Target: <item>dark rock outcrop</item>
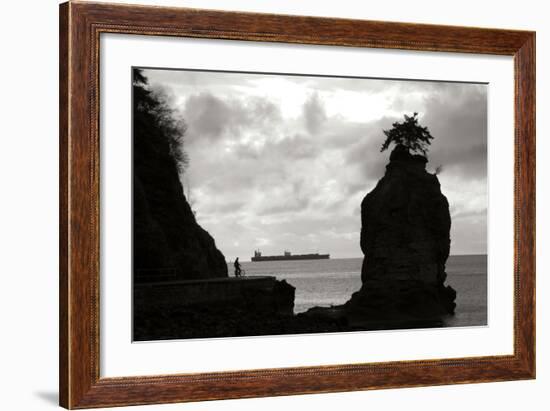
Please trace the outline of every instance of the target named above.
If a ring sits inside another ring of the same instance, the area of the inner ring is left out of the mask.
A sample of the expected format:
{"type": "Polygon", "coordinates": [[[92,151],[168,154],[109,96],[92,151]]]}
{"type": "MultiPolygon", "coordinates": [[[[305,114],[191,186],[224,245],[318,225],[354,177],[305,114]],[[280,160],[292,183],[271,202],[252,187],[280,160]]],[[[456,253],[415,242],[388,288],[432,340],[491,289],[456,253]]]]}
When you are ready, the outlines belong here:
{"type": "Polygon", "coordinates": [[[213,238],[197,222],[184,194],[175,160],[171,154],[170,144],[155,120],[149,113],[135,109],[134,126],[134,213],[133,217],[134,231],[134,272],[136,282],[155,280],[227,277],[227,266],[223,254],[217,249],[213,238]]]}
{"type": "Polygon", "coordinates": [[[134,292],[135,311],[134,316],[134,340],[144,340],[188,338],[225,337],[251,335],[280,334],[285,333],[296,321],[293,315],[295,288],[284,280],[280,281],[273,277],[263,276],[238,278],[233,277],[205,280],[141,283],[136,285],[134,292]]]}
{"type": "Polygon", "coordinates": [[[421,326],[436,322],[443,316],[454,312],[456,292],[449,286],[444,285],[446,277],[445,265],[450,249],[450,230],[451,224],[448,201],[441,192],[438,177],[425,171],[427,159],[419,155],[411,155],[405,147],[397,146],[392,153],[384,176],[377,185],[364,199],[361,206],[361,248],[365,256],[362,268],[362,287],[345,305],[346,315],[351,324],[370,324],[370,328],[397,328],[417,325],[421,326]]]}

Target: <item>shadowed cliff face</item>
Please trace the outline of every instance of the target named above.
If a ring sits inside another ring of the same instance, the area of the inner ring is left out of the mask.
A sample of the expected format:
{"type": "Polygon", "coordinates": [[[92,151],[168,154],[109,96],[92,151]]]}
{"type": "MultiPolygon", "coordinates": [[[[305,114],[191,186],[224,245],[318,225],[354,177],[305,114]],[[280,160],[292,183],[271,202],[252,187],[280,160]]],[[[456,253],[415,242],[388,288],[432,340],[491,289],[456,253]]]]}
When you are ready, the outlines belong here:
{"type": "Polygon", "coordinates": [[[362,269],[362,287],[347,304],[352,313],[375,320],[417,320],[433,318],[454,312],[456,292],[449,286],[445,287],[445,265],[450,249],[450,228],[451,224],[448,201],[441,192],[438,178],[425,170],[427,159],[419,155],[411,155],[405,147],[398,145],[392,153],[384,176],[377,185],[364,199],[361,206],[361,247],[365,256],[362,269]]]}
{"type": "Polygon", "coordinates": [[[136,281],[153,280],[170,278],[183,279],[192,279],[222,277],[227,277],[227,266],[223,254],[217,249],[213,238],[199,226],[185,197],[179,178],[176,162],[170,152],[169,142],[152,115],[145,111],[137,109],[139,103],[139,94],[135,92],[134,119],[134,188],[133,192],[134,210],[134,269],[136,281]]]}

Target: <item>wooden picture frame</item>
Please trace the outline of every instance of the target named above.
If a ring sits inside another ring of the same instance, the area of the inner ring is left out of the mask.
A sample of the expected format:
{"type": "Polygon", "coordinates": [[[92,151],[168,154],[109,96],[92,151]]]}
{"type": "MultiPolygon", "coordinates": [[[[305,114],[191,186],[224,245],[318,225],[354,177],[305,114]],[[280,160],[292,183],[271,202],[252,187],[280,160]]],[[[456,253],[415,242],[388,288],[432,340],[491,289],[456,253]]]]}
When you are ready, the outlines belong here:
{"type": "Polygon", "coordinates": [[[60,405],[69,409],[315,393],[528,379],[535,378],[535,32],[306,17],[212,11],[191,9],[70,2],[60,5],[60,353],[60,405]],[[360,364],[169,375],[149,377],[100,378],[99,361],[99,244],[99,54],[101,33],[112,33],[257,41],[447,52],[476,53],[513,56],[515,79],[514,268],[514,354],[452,359],[404,361],[360,364]]]}

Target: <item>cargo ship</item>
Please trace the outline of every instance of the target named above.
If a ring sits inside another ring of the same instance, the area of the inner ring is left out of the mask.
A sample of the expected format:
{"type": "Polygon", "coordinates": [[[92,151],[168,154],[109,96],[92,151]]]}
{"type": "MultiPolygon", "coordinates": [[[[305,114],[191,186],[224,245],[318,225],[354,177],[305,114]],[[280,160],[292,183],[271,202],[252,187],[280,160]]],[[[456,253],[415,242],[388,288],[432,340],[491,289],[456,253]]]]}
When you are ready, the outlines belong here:
{"type": "Polygon", "coordinates": [[[261,251],[257,250],[254,253],[254,257],[250,258],[252,262],[270,261],[280,261],[303,260],[310,260],[329,259],[331,255],[327,254],[321,254],[317,253],[307,254],[299,254],[293,255],[288,251],[284,251],[283,255],[266,256],[262,256],[261,251]]]}

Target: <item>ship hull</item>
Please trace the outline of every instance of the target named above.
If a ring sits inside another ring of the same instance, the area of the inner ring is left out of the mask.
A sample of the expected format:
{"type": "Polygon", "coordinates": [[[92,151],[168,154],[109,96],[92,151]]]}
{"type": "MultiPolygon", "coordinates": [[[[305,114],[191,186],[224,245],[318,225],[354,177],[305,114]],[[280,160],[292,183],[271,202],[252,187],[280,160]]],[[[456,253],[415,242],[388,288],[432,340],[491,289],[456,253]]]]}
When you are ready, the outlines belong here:
{"type": "Polygon", "coordinates": [[[282,261],[305,260],[312,260],[329,259],[331,255],[327,254],[305,254],[303,255],[279,256],[270,256],[252,257],[251,260],[252,262],[273,261],[282,261]]]}

